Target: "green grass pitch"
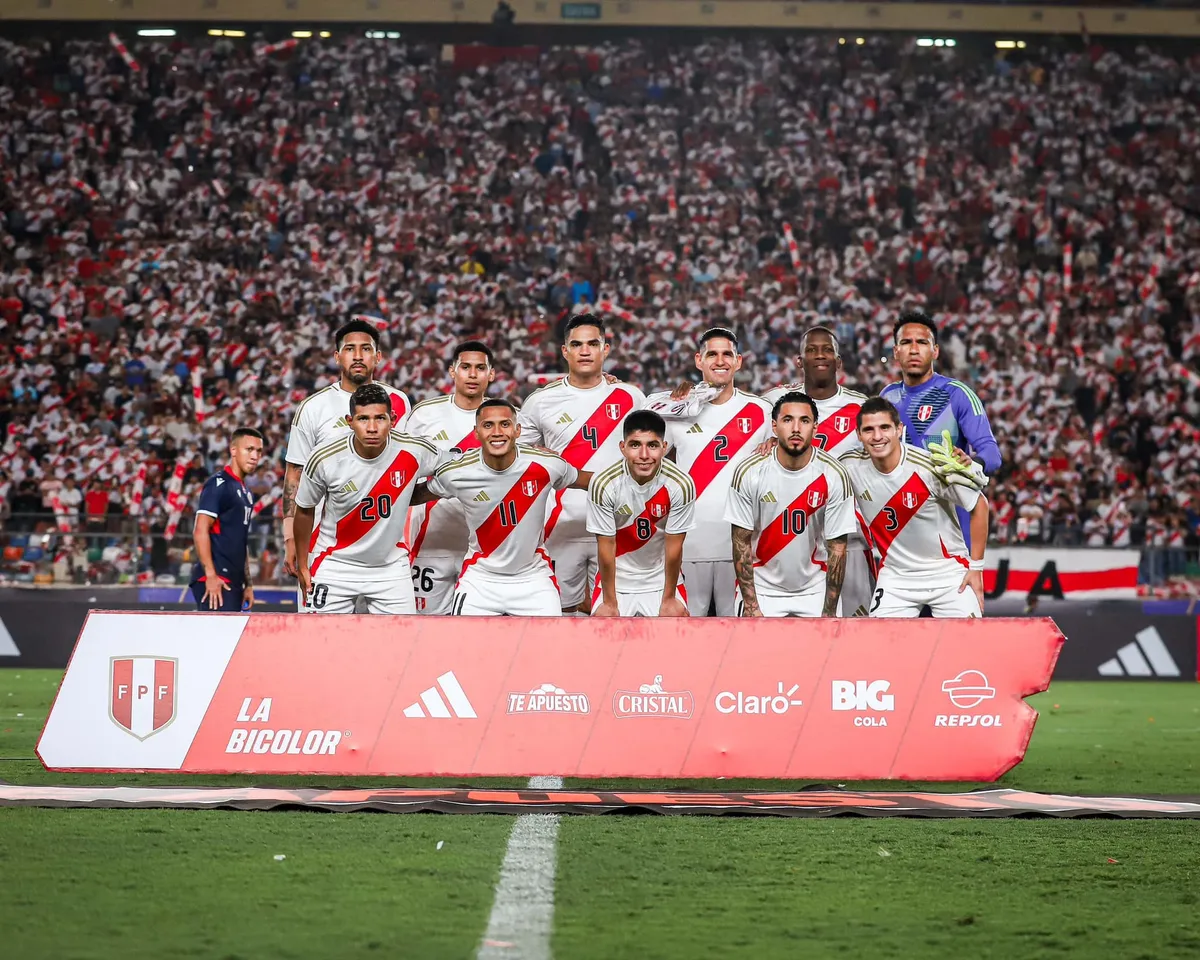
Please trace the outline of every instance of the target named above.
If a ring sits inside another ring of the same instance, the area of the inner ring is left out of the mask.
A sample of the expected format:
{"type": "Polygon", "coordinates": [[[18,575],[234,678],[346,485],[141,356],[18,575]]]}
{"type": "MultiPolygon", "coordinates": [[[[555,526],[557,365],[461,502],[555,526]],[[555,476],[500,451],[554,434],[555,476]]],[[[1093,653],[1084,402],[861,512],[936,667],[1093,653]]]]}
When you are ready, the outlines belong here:
{"type": "MultiPolygon", "coordinates": [[[[552,952],[555,958],[690,960],[696,958],[1075,958],[1167,960],[1200,957],[1200,824],[1195,821],[803,819],[612,816],[563,818],[558,836],[552,952]]],[[[0,808],[0,957],[13,960],[138,960],[142,958],[469,958],[482,941],[513,817],[493,816],[70,810],[0,808]]],[[[1103,795],[1200,794],[1200,687],[1190,683],[1061,683],[1031,701],[1041,714],[1026,760],[1000,784],[1038,791],[1103,795]]],[[[43,772],[32,751],[58,679],[58,671],[0,670],[0,779],[21,783],[299,783],[295,778],[63,775],[43,772]]],[[[702,789],[794,789],[795,783],[713,781],[684,785],[702,789]]],[[[938,791],[982,786],[937,784],[938,791]]],[[[324,784],[379,782],[329,779],[324,784]]],[[[617,783],[567,783],[597,788],[617,783]]]]}

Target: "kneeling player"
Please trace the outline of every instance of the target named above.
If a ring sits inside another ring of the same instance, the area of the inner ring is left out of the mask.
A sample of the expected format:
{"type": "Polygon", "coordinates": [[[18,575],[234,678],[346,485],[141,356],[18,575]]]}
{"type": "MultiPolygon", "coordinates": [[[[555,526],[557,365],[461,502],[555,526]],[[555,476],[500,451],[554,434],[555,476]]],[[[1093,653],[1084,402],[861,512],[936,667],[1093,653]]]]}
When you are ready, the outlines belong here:
{"type": "Polygon", "coordinates": [[[356,599],[364,598],[368,613],[416,613],[407,545],[402,542],[404,525],[417,480],[428,475],[448,457],[425,440],[391,431],[392,411],[388,391],[373,382],[359,387],[350,398],[350,433],[318,449],[307,459],[296,496],[295,538],[301,595],[305,612],[354,613],[356,599]],[[325,502],[311,561],[309,547],[316,506],[325,502]]]}
{"type": "Polygon", "coordinates": [[[454,592],[453,615],[561,616],[561,598],[550,559],[542,546],[547,500],[558,489],[586,489],[593,473],[578,470],[556,454],[516,444],[521,431],[514,407],[506,401],[488,398],[476,411],[476,434],[481,446],[437,470],[428,485],[433,496],[458,499],[463,506],[469,534],[468,554],[454,592]]]}
{"type": "Polygon", "coordinates": [[[623,422],[622,460],[595,474],[589,487],[587,530],[597,536],[599,570],[592,599],[592,616],[687,616],[686,595],[679,583],[685,535],[694,525],[695,487],[690,477],[666,459],[666,423],[660,415],[649,411],[630,412],[623,422]]]}
{"type": "Polygon", "coordinates": [[[857,418],[859,435],[865,449],[840,458],[850,476],[855,498],[883,562],[869,611],[870,617],[917,617],[923,605],[929,605],[934,617],[965,618],[982,616],[984,555],[988,526],[988,502],[966,477],[942,479],[928,453],[900,441],[900,414],[889,401],[876,396],[863,404],[857,418]],[[954,508],[961,507],[970,513],[971,550],[968,554],[954,508]]]}
{"type": "Polygon", "coordinates": [[[750,456],[734,473],[724,519],[731,524],[733,561],[738,583],[738,614],[745,617],[836,616],[845,573],[847,537],[856,529],[853,494],[849,477],[838,461],[812,445],[818,421],[817,404],[805,393],[790,390],[773,404],[772,425],[777,444],[770,454],[750,456]],[[822,550],[828,559],[818,558],[822,550]]]}

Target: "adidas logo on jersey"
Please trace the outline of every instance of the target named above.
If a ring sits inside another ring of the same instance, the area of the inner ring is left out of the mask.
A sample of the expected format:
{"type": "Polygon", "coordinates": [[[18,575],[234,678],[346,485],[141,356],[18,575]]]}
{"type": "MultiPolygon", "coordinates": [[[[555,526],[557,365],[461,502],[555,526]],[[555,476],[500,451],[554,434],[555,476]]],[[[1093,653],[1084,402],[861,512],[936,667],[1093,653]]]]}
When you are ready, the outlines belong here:
{"type": "Polygon", "coordinates": [[[448,441],[449,437],[448,433],[444,429],[433,438],[436,441],[448,441]]]}
{"type": "Polygon", "coordinates": [[[573,422],[573,418],[567,413],[565,412],[557,419],[556,424],[562,425],[569,424],[573,422]]]}
{"type": "Polygon", "coordinates": [[[692,427],[688,429],[687,433],[703,433],[703,428],[699,423],[695,423],[692,427]]]}
{"type": "Polygon", "coordinates": [[[864,488],[861,494],[860,493],[860,498],[866,501],[872,501],[872,498],[870,494],[868,489],[864,488]]]}
{"type": "Polygon", "coordinates": [[[339,492],[349,494],[357,492],[358,488],[354,481],[351,480],[341,487],[339,492]]]}
{"type": "Polygon", "coordinates": [[[774,492],[767,491],[761,498],[761,502],[766,503],[777,503],[777,500],[773,493],[774,492]]]}
{"type": "Polygon", "coordinates": [[[481,492],[472,499],[476,502],[485,502],[490,500],[490,499],[485,491],[479,491],[481,492]]]}
{"type": "Polygon", "coordinates": [[[622,516],[627,517],[632,515],[632,509],[627,505],[623,504],[617,509],[616,513],[618,516],[622,516]]]}

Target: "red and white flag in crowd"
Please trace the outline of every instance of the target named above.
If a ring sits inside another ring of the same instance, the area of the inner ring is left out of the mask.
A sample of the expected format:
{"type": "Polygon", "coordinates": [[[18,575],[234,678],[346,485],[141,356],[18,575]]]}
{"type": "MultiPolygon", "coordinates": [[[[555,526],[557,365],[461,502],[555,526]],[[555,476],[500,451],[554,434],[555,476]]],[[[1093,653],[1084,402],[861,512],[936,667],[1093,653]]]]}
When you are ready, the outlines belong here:
{"type": "Polygon", "coordinates": [[[292,50],[299,44],[299,39],[291,38],[279,42],[268,44],[258,48],[256,52],[259,57],[264,57],[272,55],[276,53],[292,50]]]}
{"type": "Polygon", "coordinates": [[[197,423],[201,423],[205,420],[207,413],[203,396],[202,379],[200,369],[196,368],[191,371],[191,381],[194,406],[194,412],[197,423]]]}
{"type": "Polygon", "coordinates": [[[268,507],[276,501],[282,492],[282,487],[276,487],[257,501],[252,508],[253,515],[257,516],[268,507]]]}
{"type": "Polygon", "coordinates": [[[108,38],[110,43],[125,63],[132,73],[140,71],[140,65],[129,51],[123,42],[115,32],[110,32],[108,38]]]}
{"type": "Polygon", "coordinates": [[[142,508],[147,470],[147,465],[143,462],[139,467],[135,477],[131,493],[129,512],[130,516],[140,516],[142,512],[142,508]]]}
{"type": "Polygon", "coordinates": [[[800,272],[802,268],[800,256],[797,243],[796,243],[790,223],[785,222],[782,226],[786,243],[793,266],[796,271],[800,272]]]}
{"type": "Polygon", "coordinates": [[[1066,243],[1063,248],[1063,290],[1065,295],[1069,295],[1072,287],[1073,247],[1071,243],[1066,243]]]}
{"type": "Polygon", "coordinates": [[[182,492],[183,479],[192,460],[192,454],[185,454],[178,458],[172,475],[166,486],[166,501],[168,509],[168,516],[165,531],[165,538],[169,542],[173,539],[184,507],[182,492]]]}
{"type": "Polygon", "coordinates": [[[628,322],[636,322],[636,316],[622,307],[614,301],[610,300],[602,300],[597,303],[597,307],[604,312],[612,314],[628,322]]]}
{"type": "Polygon", "coordinates": [[[100,193],[88,183],[78,178],[72,178],[71,183],[72,187],[85,195],[94,202],[101,199],[100,193]]]}

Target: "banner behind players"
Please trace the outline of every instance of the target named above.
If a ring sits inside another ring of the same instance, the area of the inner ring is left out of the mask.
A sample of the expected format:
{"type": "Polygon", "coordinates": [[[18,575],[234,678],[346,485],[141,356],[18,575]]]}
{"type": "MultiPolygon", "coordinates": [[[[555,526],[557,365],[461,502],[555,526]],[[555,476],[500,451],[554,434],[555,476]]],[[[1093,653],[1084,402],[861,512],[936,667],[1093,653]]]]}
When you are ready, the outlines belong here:
{"type": "Polygon", "coordinates": [[[1021,698],[1045,689],[1064,639],[1049,619],[943,621],[622,619],[606,621],[497,618],[464,632],[447,618],[358,617],[333,619],[286,614],[228,615],[97,612],[85,624],[37,749],[48,769],[345,775],[578,776],[994,780],[1022,759],[1037,715],[1021,698]]]}

